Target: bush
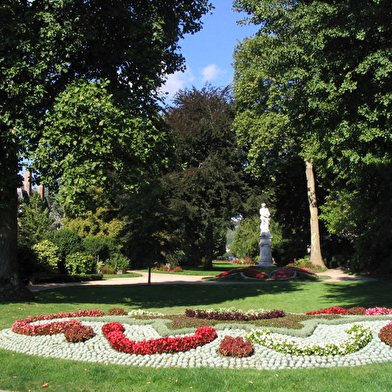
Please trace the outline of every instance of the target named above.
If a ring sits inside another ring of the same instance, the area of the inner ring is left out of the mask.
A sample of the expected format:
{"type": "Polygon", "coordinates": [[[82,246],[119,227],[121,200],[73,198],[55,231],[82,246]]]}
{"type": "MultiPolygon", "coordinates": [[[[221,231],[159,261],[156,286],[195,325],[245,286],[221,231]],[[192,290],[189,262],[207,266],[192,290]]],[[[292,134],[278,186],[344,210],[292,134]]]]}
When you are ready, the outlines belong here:
{"type": "Polygon", "coordinates": [[[69,274],[73,275],[80,274],[87,274],[95,272],[95,264],[94,259],[90,254],[79,252],[71,254],[66,257],[65,266],[69,274]]]}
{"type": "Polygon", "coordinates": [[[226,336],[221,342],[220,346],[218,350],[219,353],[225,356],[231,356],[241,358],[250,356],[253,352],[253,345],[249,340],[245,340],[241,337],[237,337],[235,338],[230,336],[226,336]]]}
{"type": "Polygon", "coordinates": [[[77,232],[67,229],[63,228],[55,231],[49,231],[45,237],[53,243],[59,248],[59,255],[64,262],[67,255],[70,254],[83,251],[82,239],[77,232]]]}
{"type": "Polygon", "coordinates": [[[58,247],[48,240],[44,240],[32,246],[32,248],[37,258],[37,262],[40,268],[47,272],[51,273],[58,272],[58,267],[60,260],[58,256],[58,247]]]}
{"type": "Polygon", "coordinates": [[[130,260],[125,256],[120,253],[116,253],[112,255],[110,259],[110,264],[113,265],[115,270],[126,270],[130,268],[130,260]]]}
{"type": "Polygon", "coordinates": [[[107,236],[91,236],[83,239],[83,245],[86,252],[94,256],[97,262],[98,260],[104,261],[110,259],[112,255],[119,253],[119,246],[116,241],[116,240],[111,237],[107,236]]]}

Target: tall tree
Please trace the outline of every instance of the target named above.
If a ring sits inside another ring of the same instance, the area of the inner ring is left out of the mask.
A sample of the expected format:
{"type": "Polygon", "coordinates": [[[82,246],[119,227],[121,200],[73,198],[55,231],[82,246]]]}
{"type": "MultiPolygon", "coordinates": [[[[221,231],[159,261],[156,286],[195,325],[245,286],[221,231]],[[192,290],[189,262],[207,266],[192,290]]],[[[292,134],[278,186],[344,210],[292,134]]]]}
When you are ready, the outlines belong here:
{"type": "Polygon", "coordinates": [[[200,254],[205,257],[205,269],[211,269],[218,238],[222,238],[222,230],[226,233],[231,217],[235,216],[240,210],[242,197],[245,193],[245,185],[242,175],[243,156],[237,146],[235,135],[231,128],[234,115],[231,96],[229,88],[216,88],[208,85],[200,90],[194,89],[180,91],[175,97],[173,107],[169,108],[167,118],[175,144],[179,167],[167,177],[166,181],[170,184],[172,207],[182,211],[184,219],[187,223],[184,236],[193,242],[198,241],[194,255],[200,254]]]}
{"type": "MultiPolygon", "coordinates": [[[[273,111],[284,114],[287,122],[284,127],[295,132],[293,142],[301,147],[301,155],[315,167],[330,195],[324,208],[324,218],[330,231],[350,237],[354,244],[365,243],[362,249],[369,248],[370,243],[375,244],[381,233],[390,230],[386,225],[379,226],[386,216],[391,216],[390,204],[391,194],[389,189],[381,179],[391,166],[391,135],[390,128],[392,67],[390,35],[392,30],[389,21],[392,14],[392,3],[382,0],[344,0],[340,1],[302,0],[295,1],[273,0],[268,1],[238,0],[234,2],[238,9],[249,12],[251,21],[261,26],[260,32],[251,42],[243,44],[248,48],[248,60],[252,49],[265,73],[256,81],[258,85],[265,83],[264,89],[269,91],[270,105],[265,105],[264,120],[273,111]],[[373,201],[383,199],[383,207],[373,201]]],[[[382,258],[391,266],[391,250],[382,239],[375,254],[380,254],[380,246],[384,250],[382,258]]],[[[286,138],[289,132],[282,132],[286,138]]]]}
{"type": "Polygon", "coordinates": [[[113,94],[114,100],[127,109],[131,118],[140,113],[157,113],[158,90],[166,75],[183,68],[183,58],[178,52],[178,40],[187,33],[194,33],[201,28],[200,18],[210,7],[207,0],[170,0],[163,2],[159,0],[144,2],[137,0],[92,1],[82,0],[56,1],[44,0],[3,0],[0,6],[0,33],[2,37],[0,44],[1,74],[0,81],[0,167],[2,175],[0,181],[0,258],[0,301],[32,298],[31,294],[21,283],[17,274],[16,245],[16,217],[17,207],[16,188],[20,183],[18,160],[36,148],[45,124],[46,113],[51,111],[54,101],[59,94],[76,79],[99,81],[106,79],[110,81],[109,93],[113,94]]]}

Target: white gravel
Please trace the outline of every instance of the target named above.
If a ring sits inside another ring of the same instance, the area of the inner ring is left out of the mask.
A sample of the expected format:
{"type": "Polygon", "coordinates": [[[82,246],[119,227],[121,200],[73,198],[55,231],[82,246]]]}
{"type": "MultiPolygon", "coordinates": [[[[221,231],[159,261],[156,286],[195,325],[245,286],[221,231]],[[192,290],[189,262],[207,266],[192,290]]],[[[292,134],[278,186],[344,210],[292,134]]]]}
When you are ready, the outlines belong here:
{"type": "MultiPolygon", "coordinates": [[[[48,336],[28,336],[16,334],[10,329],[0,330],[0,348],[24,354],[89,362],[96,362],[138,366],[147,366],[156,368],[169,367],[194,368],[196,367],[269,369],[274,370],[289,368],[306,368],[346,366],[355,366],[392,361],[392,348],[382,342],[378,337],[379,330],[391,320],[361,321],[360,324],[371,328],[373,333],[373,339],[367,346],[355,353],[342,356],[299,356],[283,354],[259,345],[254,345],[254,354],[246,358],[233,358],[223,357],[217,353],[221,340],[226,336],[246,336],[247,331],[240,329],[231,329],[217,330],[218,338],[206,345],[189,351],[172,354],[134,355],[118,352],[111,348],[101,329],[104,322],[99,322],[94,319],[94,321],[81,321],[85,325],[91,326],[96,333],[95,337],[83,343],[67,343],[63,334],[48,336]]],[[[345,335],[344,331],[352,324],[328,325],[320,324],[310,337],[303,339],[309,343],[332,342],[338,343],[345,335]]],[[[130,339],[137,341],[145,339],[156,339],[160,337],[158,333],[151,325],[132,325],[124,323],[126,336],[130,339]]]]}

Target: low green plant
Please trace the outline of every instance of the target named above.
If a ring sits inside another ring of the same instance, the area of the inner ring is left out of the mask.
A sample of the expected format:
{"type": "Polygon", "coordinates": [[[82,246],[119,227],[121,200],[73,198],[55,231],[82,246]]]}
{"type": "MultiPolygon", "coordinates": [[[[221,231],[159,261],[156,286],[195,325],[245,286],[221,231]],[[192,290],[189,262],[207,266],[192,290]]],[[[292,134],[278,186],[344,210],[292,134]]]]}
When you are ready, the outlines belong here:
{"type": "Polygon", "coordinates": [[[81,252],[78,252],[67,255],[65,263],[65,267],[70,275],[82,274],[86,274],[93,273],[95,268],[95,264],[93,256],[89,254],[81,252]]]}
{"type": "Polygon", "coordinates": [[[48,240],[44,240],[32,246],[32,249],[35,253],[37,262],[40,268],[45,271],[50,273],[54,273],[58,272],[58,266],[60,259],[58,256],[58,247],[48,240]]]}

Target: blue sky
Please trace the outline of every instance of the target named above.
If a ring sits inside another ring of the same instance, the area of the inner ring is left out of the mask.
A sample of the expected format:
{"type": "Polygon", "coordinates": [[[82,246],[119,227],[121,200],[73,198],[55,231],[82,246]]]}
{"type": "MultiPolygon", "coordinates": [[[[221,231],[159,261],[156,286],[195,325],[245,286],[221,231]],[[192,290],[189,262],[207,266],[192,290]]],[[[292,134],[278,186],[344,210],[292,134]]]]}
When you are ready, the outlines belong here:
{"type": "Polygon", "coordinates": [[[168,94],[168,98],[172,98],[175,93],[181,89],[196,87],[200,89],[207,83],[219,87],[223,87],[228,85],[232,82],[233,76],[233,53],[235,46],[245,37],[253,36],[257,30],[257,26],[238,26],[236,22],[247,15],[232,11],[232,0],[211,0],[215,8],[212,10],[212,14],[208,14],[202,17],[203,26],[202,30],[193,35],[186,35],[184,39],[180,41],[181,53],[185,57],[187,70],[183,73],[179,72],[169,76],[165,86],[161,89],[168,94]]]}

